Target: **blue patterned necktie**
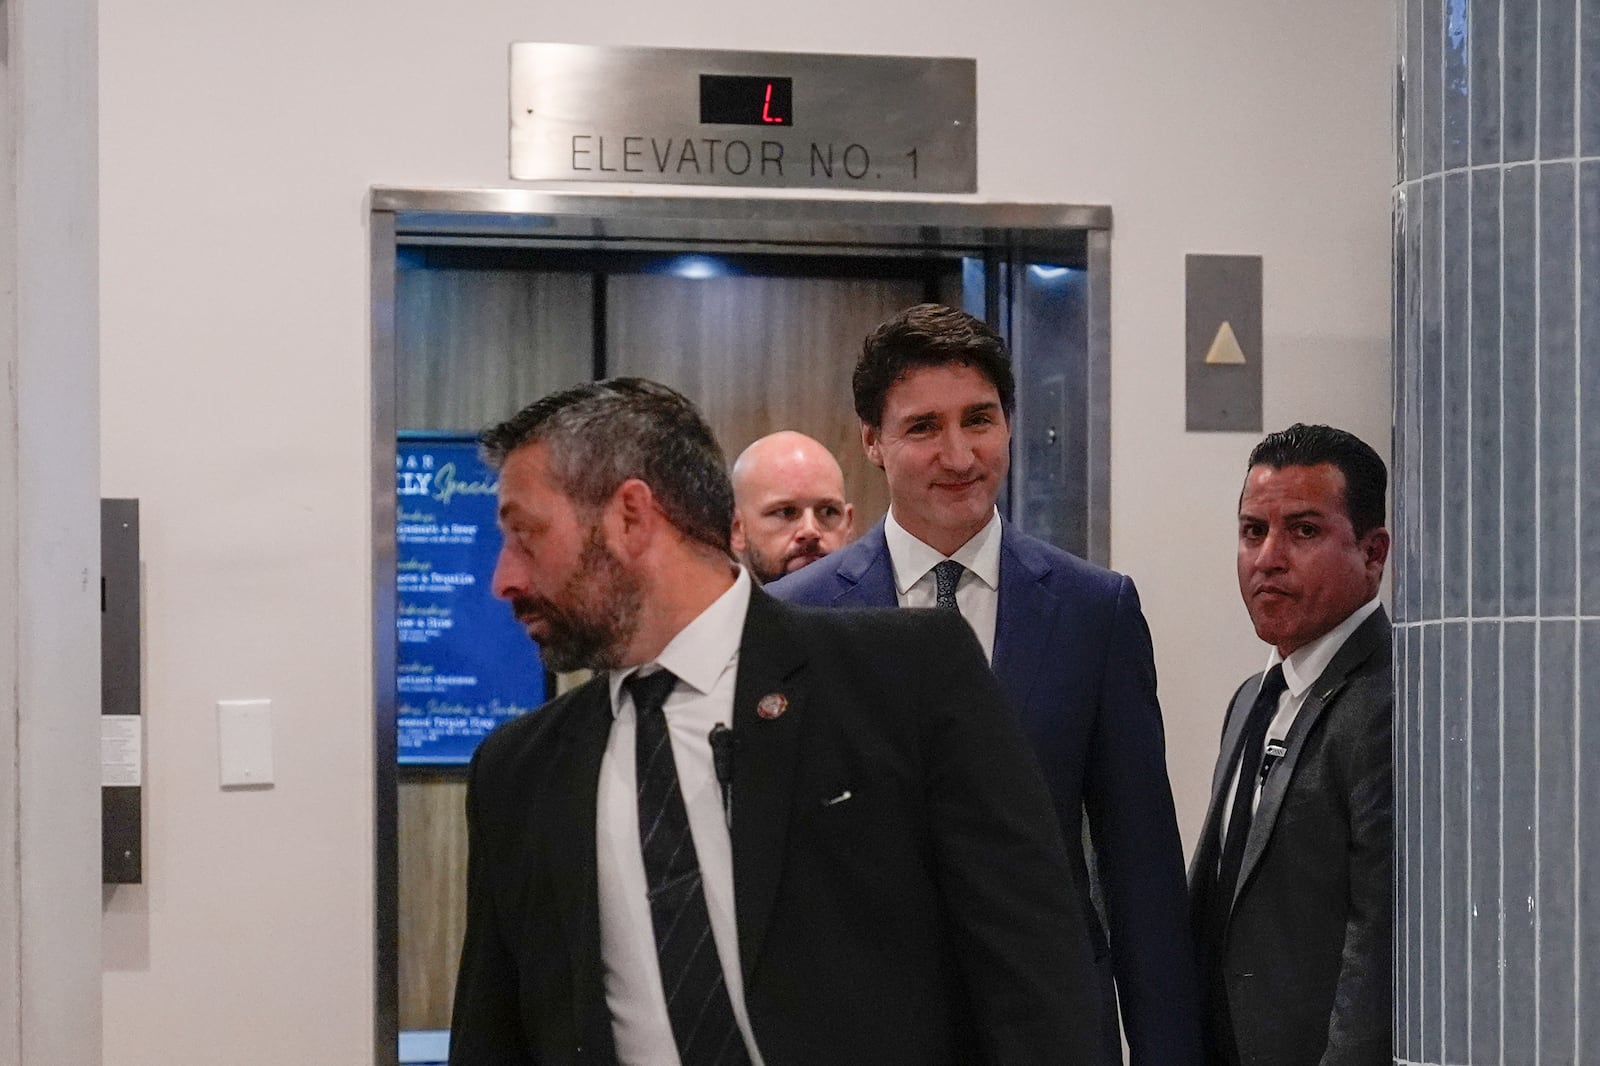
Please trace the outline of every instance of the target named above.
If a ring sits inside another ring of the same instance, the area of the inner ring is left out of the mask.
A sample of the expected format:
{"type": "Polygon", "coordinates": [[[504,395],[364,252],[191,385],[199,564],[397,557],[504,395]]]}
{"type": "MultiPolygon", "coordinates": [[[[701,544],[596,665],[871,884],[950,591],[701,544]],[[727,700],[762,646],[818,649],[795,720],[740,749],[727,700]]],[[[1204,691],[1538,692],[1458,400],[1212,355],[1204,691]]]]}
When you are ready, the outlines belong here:
{"type": "Polygon", "coordinates": [[[634,702],[636,717],[636,756],[639,827],[657,955],[672,1030],[683,1066],[747,1066],[749,1058],[733,1012],[708,914],[696,852],[679,783],[662,705],[678,680],[670,671],[661,670],[646,676],[635,675],[624,683],[634,702]]]}
{"type": "Polygon", "coordinates": [[[936,585],[936,608],[955,611],[959,611],[955,593],[960,579],[965,570],[963,564],[951,559],[946,559],[935,565],[933,569],[936,585]]]}

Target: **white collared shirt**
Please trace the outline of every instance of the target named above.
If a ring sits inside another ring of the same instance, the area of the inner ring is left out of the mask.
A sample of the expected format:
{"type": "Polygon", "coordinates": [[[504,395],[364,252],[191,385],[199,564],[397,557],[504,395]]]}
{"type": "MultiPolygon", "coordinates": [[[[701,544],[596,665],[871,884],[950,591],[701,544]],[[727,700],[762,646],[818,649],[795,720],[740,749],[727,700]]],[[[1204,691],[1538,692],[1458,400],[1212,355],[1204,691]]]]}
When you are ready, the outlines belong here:
{"type": "MultiPolygon", "coordinates": [[[[1326,669],[1347,640],[1380,606],[1380,600],[1375,597],[1356,610],[1337,626],[1283,658],[1275,647],[1271,649],[1263,674],[1282,662],[1286,687],[1267,732],[1266,745],[1282,744],[1290,731],[1315,681],[1326,669]]],[[[1219,840],[1225,840],[1240,769],[1236,764],[1223,800],[1219,840]]],[[[1258,777],[1252,804],[1252,813],[1259,807],[1262,783],[1258,777]]]]}
{"type": "Polygon", "coordinates": [[[951,555],[946,557],[905,530],[896,520],[891,509],[885,519],[884,534],[891,560],[899,607],[936,607],[937,588],[932,568],[949,557],[966,567],[957,585],[956,598],[959,612],[972,628],[987,658],[992,662],[998,613],[1000,556],[1002,534],[1000,518],[997,509],[984,527],[951,555]]]}
{"type": "Polygon", "coordinates": [[[619,1063],[623,1066],[675,1066],[680,1062],[672,1032],[658,962],[638,827],[634,706],[622,683],[639,669],[661,666],[680,678],[663,707],[680,786],[701,873],[709,919],[736,1020],[754,1066],[762,1066],[745,1005],[736,925],[730,837],[711,757],[709,733],[718,722],[731,726],[738,657],[752,586],[748,573],[741,568],[733,585],[669,642],[652,664],[609,672],[610,694],[614,720],[600,768],[596,809],[597,873],[604,986],[619,1063]]]}

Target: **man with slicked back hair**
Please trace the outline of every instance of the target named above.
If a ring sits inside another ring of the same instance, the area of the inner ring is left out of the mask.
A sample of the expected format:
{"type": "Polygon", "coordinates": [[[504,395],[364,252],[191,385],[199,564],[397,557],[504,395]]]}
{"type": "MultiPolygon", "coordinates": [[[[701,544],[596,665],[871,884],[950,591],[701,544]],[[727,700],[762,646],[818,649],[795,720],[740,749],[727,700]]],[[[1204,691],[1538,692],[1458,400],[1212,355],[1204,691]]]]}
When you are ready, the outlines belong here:
{"type": "Polygon", "coordinates": [[[1385,464],[1371,447],[1347,432],[1326,426],[1297,424],[1264,438],[1251,453],[1238,506],[1237,572],[1241,594],[1258,637],[1270,647],[1265,670],[1242,683],[1227,709],[1208,813],[1190,873],[1193,925],[1205,993],[1208,1060],[1214,1066],[1386,1066],[1390,1063],[1392,988],[1393,702],[1389,621],[1377,595],[1390,544],[1384,524],[1385,464]]]}

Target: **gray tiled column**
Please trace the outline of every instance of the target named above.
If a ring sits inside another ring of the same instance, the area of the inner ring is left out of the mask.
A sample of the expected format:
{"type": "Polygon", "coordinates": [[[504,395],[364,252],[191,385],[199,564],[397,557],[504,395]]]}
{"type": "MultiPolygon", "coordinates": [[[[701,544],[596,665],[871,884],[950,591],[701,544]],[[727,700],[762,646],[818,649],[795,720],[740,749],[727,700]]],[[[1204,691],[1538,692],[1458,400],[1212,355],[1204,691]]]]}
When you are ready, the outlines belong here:
{"type": "Polygon", "coordinates": [[[1396,693],[1396,1062],[1455,1066],[1600,1063],[1600,0],[1399,0],[1398,185],[1394,192],[1394,569],[1396,693]]]}

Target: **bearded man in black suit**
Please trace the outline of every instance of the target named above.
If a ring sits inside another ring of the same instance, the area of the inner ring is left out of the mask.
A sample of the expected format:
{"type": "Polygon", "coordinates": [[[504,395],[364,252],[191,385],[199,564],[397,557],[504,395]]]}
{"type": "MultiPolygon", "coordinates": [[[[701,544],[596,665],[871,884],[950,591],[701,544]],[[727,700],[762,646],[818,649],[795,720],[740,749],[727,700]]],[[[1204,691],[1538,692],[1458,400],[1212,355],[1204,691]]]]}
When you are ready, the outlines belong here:
{"type": "Polygon", "coordinates": [[[1374,450],[1346,431],[1298,424],[1264,439],[1252,452],[1238,510],[1237,566],[1240,589],[1258,637],[1271,646],[1266,669],[1240,686],[1227,713],[1207,818],[1190,873],[1193,924],[1207,999],[1207,1063],[1223,1066],[1387,1066],[1391,1061],[1392,954],[1393,708],[1390,625],[1377,594],[1390,543],[1383,521],[1387,472],[1374,450]]]}
{"type": "Polygon", "coordinates": [[[490,735],[474,757],[469,787],[468,919],[453,1021],[452,1066],[531,1064],[1012,1064],[1090,1062],[1097,1030],[1093,962],[1064,847],[1043,782],[971,631],[958,617],[923,611],[835,612],[789,607],[765,596],[729,554],[732,496],[719,446],[692,404],[671,389],[635,378],[582,385],[539,401],[483,436],[486,455],[499,471],[499,519],[504,540],[493,582],[556,670],[596,669],[592,681],[490,735]]]}

